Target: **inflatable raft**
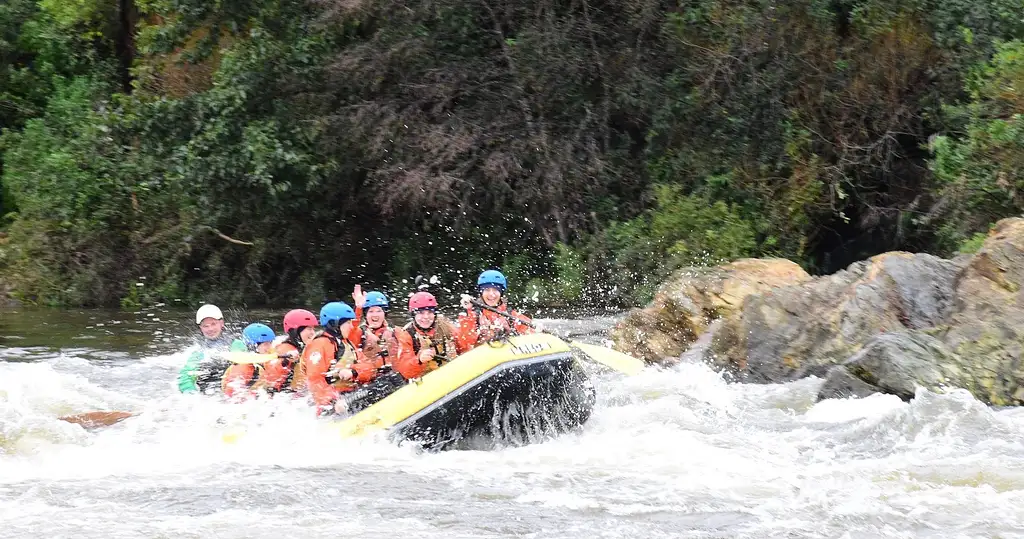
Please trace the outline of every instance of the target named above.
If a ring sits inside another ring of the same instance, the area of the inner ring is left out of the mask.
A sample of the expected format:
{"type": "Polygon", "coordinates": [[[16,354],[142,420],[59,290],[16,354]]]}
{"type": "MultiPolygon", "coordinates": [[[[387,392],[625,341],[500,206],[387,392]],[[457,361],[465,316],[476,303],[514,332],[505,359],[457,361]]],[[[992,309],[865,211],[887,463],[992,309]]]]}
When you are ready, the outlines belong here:
{"type": "Polygon", "coordinates": [[[349,397],[354,414],[338,423],[337,427],[343,436],[361,436],[385,431],[392,439],[414,441],[429,449],[484,449],[502,445],[521,445],[543,440],[555,435],[577,429],[589,419],[595,402],[594,390],[576,354],[580,353],[554,335],[539,333],[510,337],[506,340],[479,346],[435,370],[400,387],[381,399],[371,391],[349,397]]]}

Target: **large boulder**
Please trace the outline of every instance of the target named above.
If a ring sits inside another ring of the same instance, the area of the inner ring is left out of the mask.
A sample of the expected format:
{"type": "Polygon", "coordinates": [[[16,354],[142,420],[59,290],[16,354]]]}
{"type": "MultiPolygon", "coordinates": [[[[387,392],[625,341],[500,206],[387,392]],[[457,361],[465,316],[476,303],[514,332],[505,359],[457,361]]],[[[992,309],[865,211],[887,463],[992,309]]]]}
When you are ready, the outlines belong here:
{"type": "Polygon", "coordinates": [[[838,365],[831,368],[826,375],[825,383],[820,388],[817,396],[818,400],[831,399],[838,399],[856,397],[866,397],[875,393],[879,393],[880,389],[858,378],[842,365],[838,365]]]}
{"type": "Polygon", "coordinates": [[[632,311],[612,330],[612,337],[618,349],[651,362],[675,361],[707,328],[709,324],[717,318],[734,314],[743,308],[746,298],[778,287],[805,282],[811,278],[799,265],[785,259],[742,259],[722,266],[711,268],[686,268],[676,272],[658,289],[653,300],[646,308],[632,311]]]}
{"type": "Polygon", "coordinates": [[[973,392],[976,388],[974,376],[977,372],[972,365],[950,350],[938,339],[923,332],[912,330],[881,334],[874,337],[858,352],[840,365],[831,368],[819,393],[819,399],[850,396],[863,396],[871,392],[882,392],[896,395],[905,400],[913,398],[919,386],[937,392],[949,387],[965,388],[973,392]]]}
{"type": "Polygon", "coordinates": [[[812,375],[826,378],[820,398],[865,395],[878,390],[911,399],[918,387],[940,390],[949,386],[967,389],[983,402],[998,405],[1024,405],[1024,218],[998,221],[978,252],[948,260],[929,255],[900,252],[884,253],[829,276],[810,278],[794,264],[783,260],[744,260],[718,268],[681,271],[660,289],[653,303],[644,310],[632,313],[614,332],[619,348],[650,360],[677,356],[716,319],[719,328],[702,354],[706,361],[735,375],[738,380],[753,382],[782,382],[812,375]]]}
{"type": "Polygon", "coordinates": [[[953,312],[941,338],[948,347],[960,356],[971,359],[978,386],[973,392],[980,400],[998,405],[1024,404],[1024,366],[1022,362],[1022,346],[1024,342],[1024,242],[1024,219],[1015,218],[1001,220],[995,225],[981,248],[970,260],[955,282],[953,312]]]}
{"type": "Polygon", "coordinates": [[[850,266],[845,271],[747,297],[741,310],[725,317],[704,359],[737,375],[740,380],[755,382],[780,382],[813,375],[827,378],[820,394],[822,398],[865,394],[876,390],[911,398],[918,386],[936,390],[948,387],[966,388],[981,401],[996,405],[1024,405],[1024,219],[1014,218],[997,222],[978,253],[947,260],[924,254],[886,253],[850,266]]]}
{"type": "Polygon", "coordinates": [[[735,373],[741,380],[756,382],[774,382],[787,381],[811,375],[825,376],[831,367],[844,361],[858,351],[872,338],[880,333],[908,329],[922,329],[945,324],[953,309],[953,287],[962,264],[930,255],[893,252],[876,256],[835,274],[810,280],[797,285],[778,288],[747,298],[742,308],[726,317],[705,357],[710,363],[735,373]]]}

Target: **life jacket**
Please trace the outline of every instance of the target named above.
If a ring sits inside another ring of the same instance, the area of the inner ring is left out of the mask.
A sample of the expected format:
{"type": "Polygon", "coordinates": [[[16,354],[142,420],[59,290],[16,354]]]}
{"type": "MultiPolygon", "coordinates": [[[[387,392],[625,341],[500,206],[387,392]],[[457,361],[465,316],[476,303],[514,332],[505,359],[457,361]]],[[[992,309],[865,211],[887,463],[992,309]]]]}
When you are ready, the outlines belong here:
{"type": "MultiPolygon", "coordinates": [[[[484,344],[492,341],[511,331],[515,330],[514,325],[511,321],[502,316],[495,313],[490,313],[491,317],[487,315],[488,312],[480,309],[474,309],[477,331],[477,338],[476,345],[484,344]],[[495,324],[496,320],[504,323],[495,324]]],[[[503,301],[500,305],[505,307],[506,312],[513,313],[503,301]]]]}
{"type": "MultiPolygon", "coordinates": [[[[326,332],[317,338],[325,337],[331,340],[334,345],[335,351],[334,356],[328,366],[327,371],[329,373],[339,368],[346,368],[353,364],[357,359],[356,347],[346,338],[336,337],[326,332]]],[[[333,376],[327,375],[326,379],[329,384],[339,389],[346,391],[352,390],[355,386],[354,382],[339,379],[333,376]]]]}
{"type": "Polygon", "coordinates": [[[288,345],[295,349],[299,354],[297,357],[284,357],[276,359],[269,363],[265,370],[264,377],[266,380],[273,372],[285,369],[287,373],[282,379],[275,380],[275,385],[271,385],[267,379],[263,387],[268,393],[285,392],[294,392],[299,389],[296,384],[296,371],[300,370],[301,366],[301,354],[303,347],[301,343],[297,343],[289,337],[286,337],[282,340],[275,340],[273,348],[275,352],[279,353],[278,348],[283,345],[288,345]],[[275,362],[280,364],[279,368],[274,365],[275,362]]]}
{"type": "Polygon", "coordinates": [[[215,339],[208,339],[201,337],[198,344],[199,350],[203,355],[199,362],[199,371],[194,382],[200,393],[206,393],[208,389],[219,385],[223,387],[222,383],[225,372],[234,364],[215,353],[229,350],[234,339],[225,333],[215,339]]]}
{"type": "Polygon", "coordinates": [[[376,330],[369,328],[365,321],[360,327],[363,336],[358,349],[362,352],[363,357],[369,361],[374,362],[378,361],[383,365],[389,365],[392,361],[392,354],[397,354],[397,343],[394,330],[385,322],[380,329],[380,335],[376,330]]]}
{"type": "Polygon", "coordinates": [[[433,347],[435,351],[436,357],[442,361],[452,359],[456,353],[454,342],[452,341],[453,333],[448,323],[442,319],[436,318],[433,329],[425,331],[416,327],[415,322],[409,322],[402,329],[408,333],[412,339],[414,353],[418,355],[420,351],[425,348],[433,347]],[[425,332],[433,330],[433,336],[429,335],[425,332]]]}
{"type": "Polygon", "coordinates": [[[233,396],[236,393],[253,387],[260,378],[260,368],[256,365],[232,365],[225,370],[221,379],[221,387],[223,392],[229,396],[233,396]],[[247,379],[242,380],[241,385],[237,384],[238,379],[232,379],[231,374],[233,370],[247,367],[251,368],[251,373],[247,379]]]}

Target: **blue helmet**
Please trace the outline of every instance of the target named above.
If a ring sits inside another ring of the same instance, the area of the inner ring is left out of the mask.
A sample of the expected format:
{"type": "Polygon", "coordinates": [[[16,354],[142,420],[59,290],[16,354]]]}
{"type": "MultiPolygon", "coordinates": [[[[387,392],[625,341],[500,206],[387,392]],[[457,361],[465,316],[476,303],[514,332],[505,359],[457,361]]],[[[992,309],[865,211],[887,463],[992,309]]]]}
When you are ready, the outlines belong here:
{"type": "Polygon", "coordinates": [[[505,292],[507,288],[507,279],[500,271],[494,270],[487,270],[480,274],[477,284],[478,284],[478,289],[487,286],[496,286],[503,292],[505,292]]]}
{"type": "Polygon", "coordinates": [[[368,310],[373,307],[379,307],[386,311],[389,309],[389,300],[382,292],[372,291],[367,293],[365,299],[364,308],[368,310]]]}
{"type": "Polygon", "coordinates": [[[242,333],[244,343],[248,345],[257,345],[266,342],[270,342],[274,340],[275,334],[273,330],[267,325],[260,323],[252,323],[245,327],[242,333]]]}
{"type": "Polygon", "coordinates": [[[355,313],[352,307],[343,302],[331,302],[324,305],[320,311],[319,318],[321,326],[340,325],[348,320],[355,319],[355,313]]]}

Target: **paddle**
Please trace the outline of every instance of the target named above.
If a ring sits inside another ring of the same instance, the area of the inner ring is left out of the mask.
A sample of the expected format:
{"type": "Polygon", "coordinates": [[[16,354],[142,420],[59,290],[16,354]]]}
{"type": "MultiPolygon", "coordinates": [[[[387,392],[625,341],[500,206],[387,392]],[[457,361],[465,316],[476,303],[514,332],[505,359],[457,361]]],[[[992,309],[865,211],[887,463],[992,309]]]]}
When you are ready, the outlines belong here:
{"type": "Polygon", "coordinates": [[[290,357],[288,356],[280,356],[276,354],[262,354],[251,352],[226,352],[218,355],[220,355],[235,364],[262,364],[279,358],[290,357]]]}
{"type": "Polygon", "coordinates": [[[613,369],[628,375],[635,375],[642,371],[646,365],[643,361],[629,355],[607,347],[589,344],[576,341],[570,341],[570,345],[578,349],[594,360],[613,369]]]}
{"type": "MultiPolygon", "coordinates": [[[[645,365],[643,361],[610,348],[573,341],[569,341],[570,346],[576,348],[595,361],[613,369],[628,375],[635,375],[644,369],[645,365]]],[[[470,303],[482,309],[498,314],[536,330],[541,331],[534,323],[509,313],[490,306],[478,300],[471,298],[470,303]]]]}
{"type": "MultiPolygon", "coordinates": [[[[80,425],[84,428],[91,429],[113,425],[135,415],[131,412],[119,411],[95,411],[59,417],[58,419],[67,422],[80,425]]],[[[277,354],[262,354],[247,352],[227,352],[222,355],[230,361],[237,364],[253,364],[258,366],[269,361],[280,358],[277,354]]]]}
{"type": "Polygon", "coordinates": [[[108,426],[112,425],[135,415],[133,412],[114,411],[96,411],[60,417],[58,419],[64,421],[80,425],[84,428],[89,429],[108,426]]]}

